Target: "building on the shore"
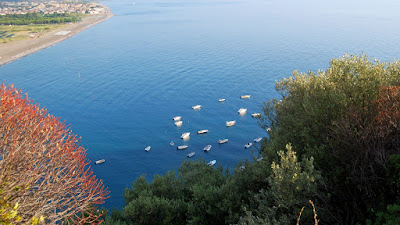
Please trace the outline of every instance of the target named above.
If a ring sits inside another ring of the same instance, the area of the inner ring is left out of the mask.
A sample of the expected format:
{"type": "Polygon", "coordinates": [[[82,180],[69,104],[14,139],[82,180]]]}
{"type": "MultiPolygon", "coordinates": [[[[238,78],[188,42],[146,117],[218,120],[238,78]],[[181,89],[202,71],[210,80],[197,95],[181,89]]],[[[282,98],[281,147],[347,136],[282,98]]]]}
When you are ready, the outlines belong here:
{"type": "Polygon", "coordinates": [[[70,13],[93,14],[102,14],[108,12],[102,5],[95,3],[83,3],[79,1],[70,1],[67,3],[62,3],[54,1],[50,1],[45,3],[41,2],[0,2],[0,15],[15,14],[40,13],[46,14],[61,13],[67,13],[72,14],[70,13]]]}

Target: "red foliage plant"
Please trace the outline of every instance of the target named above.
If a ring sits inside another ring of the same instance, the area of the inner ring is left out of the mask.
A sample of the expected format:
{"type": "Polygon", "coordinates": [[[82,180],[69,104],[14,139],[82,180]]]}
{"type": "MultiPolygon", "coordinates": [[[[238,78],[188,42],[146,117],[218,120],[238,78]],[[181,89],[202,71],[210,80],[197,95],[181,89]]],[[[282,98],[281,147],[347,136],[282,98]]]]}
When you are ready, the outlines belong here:
{"type": "Polygon", "coordinates": [[[377,123],[380,127],[385,128],[380,131],[382,136],[386,133],[394,129],[399,131],[400,127],[400,86],[381,86],[378,99],[373,102],[377,107],[379,112],[376,118],[377,123]]]}
{"type": "Polygon", "coordinates": [[[80,140],[74,135],[66,124],[48,113],[46,109],[41,108],[13,85],[7,86],[3,83],[0,87],[1,104],[0,109],[0,188],[0,197],[13,205],[18,204],[18,215],[22,218],[18,223],[28,223],[34,218],[44,217],[44,222],[52,224],[63,222],[80,224],[87,223],[95,224],[101,222],[100,215],[93,210],[94,205],[102,204],[108,196],[109,192],[91,170],[86,155],[86,150],[79,144],[80,140]]]}

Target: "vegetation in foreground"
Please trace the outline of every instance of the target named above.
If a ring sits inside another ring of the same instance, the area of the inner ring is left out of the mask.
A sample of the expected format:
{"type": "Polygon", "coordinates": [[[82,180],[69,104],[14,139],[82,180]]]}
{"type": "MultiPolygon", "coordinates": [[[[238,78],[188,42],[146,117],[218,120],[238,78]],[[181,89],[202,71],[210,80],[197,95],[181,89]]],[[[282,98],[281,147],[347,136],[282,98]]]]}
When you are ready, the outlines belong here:
{"type": "Polygon", "coordinates": [[[264,160],[252,160],[239,164],[231,174],[220,167],[215,169],[206,165],[203,161],[183,163],[177,172],[169,172],[163,176],[157,174],[150,183],[143,177],[138,178],[124,194],[126,204],[122,210],[114,210],[107,217],[106,224],[297,224],[314,224],[318,222],[308,201],[312,200],[315,204],[320,224],[400,224],[400,62],[382,63],[377,60],[369,60],[367,56],[347,56],[332,60],[327,71],[310,72],[306,74],[294,71],[292,76],[277,82],[276,88],[281,96],[281,100],[273,99],[263,105],[264,116],[260,119],[260,125],[268,131],[260,152],[264,160]],[[306,207],[298,221],[301,208],[306,207]]]}
{"type": "Polygon", "coordinates": [[[12,86],[5,86],[3,83],[0,87],[1,100],[0,105],[0,224],[58,224],[62,222],[83,224],[87,223],[96,224],[101,222],[101,213],[96,210],[95,205],[102,204],[107,197],[108,193],[102,182],[95,177],[88,166],[85,150],[79,143],[79,139],[73,135],[65,123],[60,122],[59,119],[47,113],[46,109],[41,109],[24,94],[12,86]]]}
{"type": "MultiPolygon", "coordinates": [[[[126,204],[122,210],[114,210],[106,217],[106,224],[360,224],[379,225],[400,224],[400,62],[382,63],[377,60],[371,61],[365,56],[347,56],[332,60],[328,70],[305,74],[295,71],[292,77],[277,82],[276,89],[282,95],[280,100],[273,99],[264,104],[260,125],[268,132],[260,151],[263,160],[252,159],[239,164],[231,173],[224,169],[207,166],[204,161],[184,162],[177,172],[169,172],[162,176],[157,174],[150,183],[143,177],[138,178],[124,194],[126,204]]],[[[102,212],[96,210],[94,206],[102,203],[108,192],[87,167],[84,149],[79,145],[79,141],[64,124],[36,105],[17,89],[3,84],[0,88],[1,101],[0,108],[0,224],[10,224],[101,223],[102,212]]]]}

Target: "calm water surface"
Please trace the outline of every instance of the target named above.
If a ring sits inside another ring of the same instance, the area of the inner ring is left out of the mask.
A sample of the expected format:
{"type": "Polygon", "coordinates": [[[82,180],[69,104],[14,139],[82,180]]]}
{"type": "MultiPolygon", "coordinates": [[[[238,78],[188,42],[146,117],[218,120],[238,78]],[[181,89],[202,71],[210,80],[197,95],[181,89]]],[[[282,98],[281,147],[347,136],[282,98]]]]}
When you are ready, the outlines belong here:
{"type": "Polygon", "coordinates": [[[114,17],[79,34],[61,43],[4,66],[0,67],[0,77],[8,84],[13,83],[57,117],[62,117],[81,138],[90,160],[107,159],[105,164],[93,166],[96,175],[104,181],[111,191],[111,198],[107,200],[105,207],[121,207],[124,201],[121,196],[125,187],[130,187],[131,182],[143,173],[150,179],[155,174],[162,174],[179,166],[189,152],[196,151],[195,159],[202,158],[208,161],[216,158],[218,164],[231,168],[239,161],[250,157],[250,152],[242,146],[256,137],[267,135],[249,114],[260,111],[260,106],[264,101],[277,96],[274,90],[275,80],[289,76],[293,70],[307,71],[327,68],[330,58],[336,58],[346,53],[365,54],[388,62],[399,59],[400,40],[399,15],[400,2],[392,1],[360,1],[272,0],[186,0],[111,0],[103,3],[113,9],[114,17]],[[201,129],[209,129],[211,133],[204,135],[193,134],[189,141],[184,142],[179,138],[182,132],[195,132],[201,129]],[[183,126],[178,128],[173,125],[172,117],[177,115],[183,116],[183,126]],[[177,151],[175,147],[182,143],[190,144],[189,150],[177,151]],[[230,128],[225,127],[225,120],[237,120],[237,125],[230,128]],[[230,143],[220,146],[215,143],[221,138],[230,138],[230,143]],[[245,116],[239,116],[237,110],[242,107],[249,109],[245,116]],[[214,146],[208,154],[201,151],[208,143],[214,146]],[[197,104],[205,106],[199,111],[194,111],[190,107],[197,104]],[[249,101],[238,97],[245,94],[253,95],[249,101]],[[227,98],[226,103],[217,103],[220,97],[227,98]],[[153,146],[150,152],[145,152],[144,148],[149,145],[153,146]],[[169,145],[172,140],[177,143],[174,148],[169,145]]]}

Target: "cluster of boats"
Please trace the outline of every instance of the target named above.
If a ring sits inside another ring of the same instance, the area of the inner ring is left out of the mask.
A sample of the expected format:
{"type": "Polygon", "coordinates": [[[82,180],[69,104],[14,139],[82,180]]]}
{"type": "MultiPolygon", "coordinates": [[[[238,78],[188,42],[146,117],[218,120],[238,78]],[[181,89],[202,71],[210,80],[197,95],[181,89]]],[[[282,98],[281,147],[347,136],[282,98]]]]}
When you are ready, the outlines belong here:
{"type": "MultiPolygon", "coordinates": [[[[182,126],[183,122],[181,116],[175,116],[174,118],[173,116],[174,125],[178,127],[182,126]]],[[[191,134],[190,132],[184,132],[186,133],[182,133],[181,138],[185,140],[189,138],[191,134]]],[[[233,121],[226,121],[226,126],[229,127],[233,126],[236,124],[236,120],[231,120],[233,121]]],[[[241,115],[243,115],[247,113],[247,108],[240,108],[237,112],[241,115]]],[[[186,145],[179,145],[178,147],[177,145],[177,150],[184,150],[188,148],[190,146],[186,145]]],[[[197,131],[197,134],[205,134],[209,132],[209,130],[205,129],[197,131]]],[[[212,146],[213,145],[208,145],[203,148],[204,152],[207,152],[211,150],[212,146]]],[[[195,105],[191,107],[194,110],[201,110],[202,106],[203,105],[195,105]]],[[[223,144],[228,142],[230,140],[226,139],[220,139],[219,141],[218,139],[218,144],[223,144]]],[[[242,99],[250,99],[252,95],[243,95],[239,97],[242,99]]],[[[191,152],[185,156],[189,158],[193,157],[196,153],[195,152],[191,152]]],[[[100,164],[105,162],[105,159],[100,159],[102,160],[95,161],[95,164],[100,164]]],[[[260,117],[262,113],[254,113],[253,112],[252,117],[260,117]]],[[[212,166],[216,164],[216,160],[213,160],[208,163],[208,165],[212,166]]],[[[250,142],[243,146],[246,148],[250,148],[253,144],[250,142]]],[[[255,141],[253,142],[257,143],[261,141],[262,139],[263,138],[259,137],[253,140],[255,141]]],[[[147,152],[151,151],[151,146],[147,146],[144,150],[147,152]]],[[[221,98],[217,101],[220,102],[225,102],[226,100],[227,99],[221,98]]],[[[170,144],[171,146],[175,144],[174,143],[173,140],[170,144]]]]}

